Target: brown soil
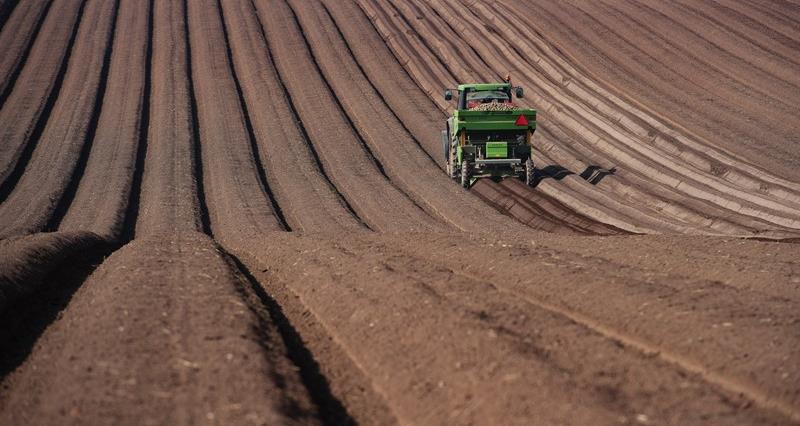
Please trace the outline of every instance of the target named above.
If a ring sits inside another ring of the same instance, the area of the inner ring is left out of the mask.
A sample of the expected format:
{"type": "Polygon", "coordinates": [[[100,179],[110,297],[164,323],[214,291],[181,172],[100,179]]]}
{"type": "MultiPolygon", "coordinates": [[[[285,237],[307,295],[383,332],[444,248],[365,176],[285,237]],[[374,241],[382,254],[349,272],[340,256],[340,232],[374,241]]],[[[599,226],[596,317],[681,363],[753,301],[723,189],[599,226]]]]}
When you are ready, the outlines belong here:
{"type": "Polygon", "coordinates": [[[800,184],[798,171],[800,8],[791,2],[513,1],[334,0],[0,1],[0,321],[0,424],[800,424],[800,265],[800,184]],[[520,103],[540,111],[534,149],[539,181],[533,189],[516,180],[481,180],[466,192],[442,173],[440,130],[451,107],[440,94],[460,82],[494,81],[509,72],[527,91],[520,103]]]}

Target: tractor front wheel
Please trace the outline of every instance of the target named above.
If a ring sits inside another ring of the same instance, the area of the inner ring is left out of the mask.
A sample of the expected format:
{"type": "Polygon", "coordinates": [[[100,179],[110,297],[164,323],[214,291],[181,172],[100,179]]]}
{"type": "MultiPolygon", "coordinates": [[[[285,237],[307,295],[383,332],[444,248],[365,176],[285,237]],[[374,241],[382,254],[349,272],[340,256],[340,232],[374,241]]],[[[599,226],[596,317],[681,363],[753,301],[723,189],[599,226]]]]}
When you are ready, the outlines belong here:
{"type": "Polygon", "coordinates": [[[471,167],[469,163],[470,162],[465,159],[462,160],[461,177],[461,184],[465,189],[469,189],[470,185],[471,175],[471,167]]]}
{"type": "Polygon", "coordinates": [[[526,184],[530,186],[535,186],[535,170],[534,165],[532,159],[528,158],[525,163],[525,172],[526,184]]]}

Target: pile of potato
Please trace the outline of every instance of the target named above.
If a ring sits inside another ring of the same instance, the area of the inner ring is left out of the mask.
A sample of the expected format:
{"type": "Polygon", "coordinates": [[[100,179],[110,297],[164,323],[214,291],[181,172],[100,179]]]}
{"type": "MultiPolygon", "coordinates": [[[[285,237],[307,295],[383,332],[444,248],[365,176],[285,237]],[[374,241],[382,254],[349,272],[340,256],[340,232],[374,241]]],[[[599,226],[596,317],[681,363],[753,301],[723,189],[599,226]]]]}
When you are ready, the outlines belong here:
{"type": "Polygon", "coordinates": [[[472,111],[511,111],[516,110],[522,108],[513,104],[501,103],[494,101],[493,102],[481,104],[477,106],[469,109],[472,111]]]}

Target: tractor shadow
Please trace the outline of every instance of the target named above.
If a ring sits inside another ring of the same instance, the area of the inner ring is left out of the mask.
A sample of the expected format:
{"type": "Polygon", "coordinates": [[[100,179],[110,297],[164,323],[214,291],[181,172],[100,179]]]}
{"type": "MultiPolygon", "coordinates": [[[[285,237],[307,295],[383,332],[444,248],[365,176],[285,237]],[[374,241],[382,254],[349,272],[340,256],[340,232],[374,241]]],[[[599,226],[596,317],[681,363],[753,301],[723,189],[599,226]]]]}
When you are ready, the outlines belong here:
{"type": "MultiPolygon", "coordinates": [[[[560,165],[555,164],[535,169],[535,175],[534,188],[542,181],[546,179],[553,179],[559,181],[570,175],[575,175],[576,173],[560,165]]],[[[595,165],[591,165],[578,175],[592,185],[597,185],[607,176],[616,174],[616,166],[608,169],[595,165]]]]}

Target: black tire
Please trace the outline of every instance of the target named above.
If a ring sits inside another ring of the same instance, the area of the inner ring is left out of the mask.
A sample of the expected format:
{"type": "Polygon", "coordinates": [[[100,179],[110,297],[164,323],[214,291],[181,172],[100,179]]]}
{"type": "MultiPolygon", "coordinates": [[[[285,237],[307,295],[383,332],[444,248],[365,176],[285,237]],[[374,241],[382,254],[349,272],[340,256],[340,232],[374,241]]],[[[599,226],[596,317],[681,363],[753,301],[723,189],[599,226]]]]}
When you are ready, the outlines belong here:
{"type": "Polygon", "coordinates": [[[458,168],[456,166],[457,157],[456,152],[456,145],[451,143],[449,149],[449,156],[448,160],[447,169],[449,175],[452,180],[458,178],[459,172],[458,168]]]}
{"type": "Polygon", "coordinates": [[[441,131],[442,137],[442,145],[444,158],[446,162],[449,161],[450,153],[450,146],[447,129],[441,131]]]}
{"type": "Polygon", "coordinates": [[[534,165],[532,159],[528,158],[525,163],[525,178],[526,184],[530,186],[534,186],[536,182],[535,181],[535,170],[534,165]]]}
{"type": "Polygon", "coordinates": [[[466,159],[462,159],[461,178],[461,184],[465,189],[469,189],[470,185],[471,175],[471,167],[469,163],[466,159]]]}

